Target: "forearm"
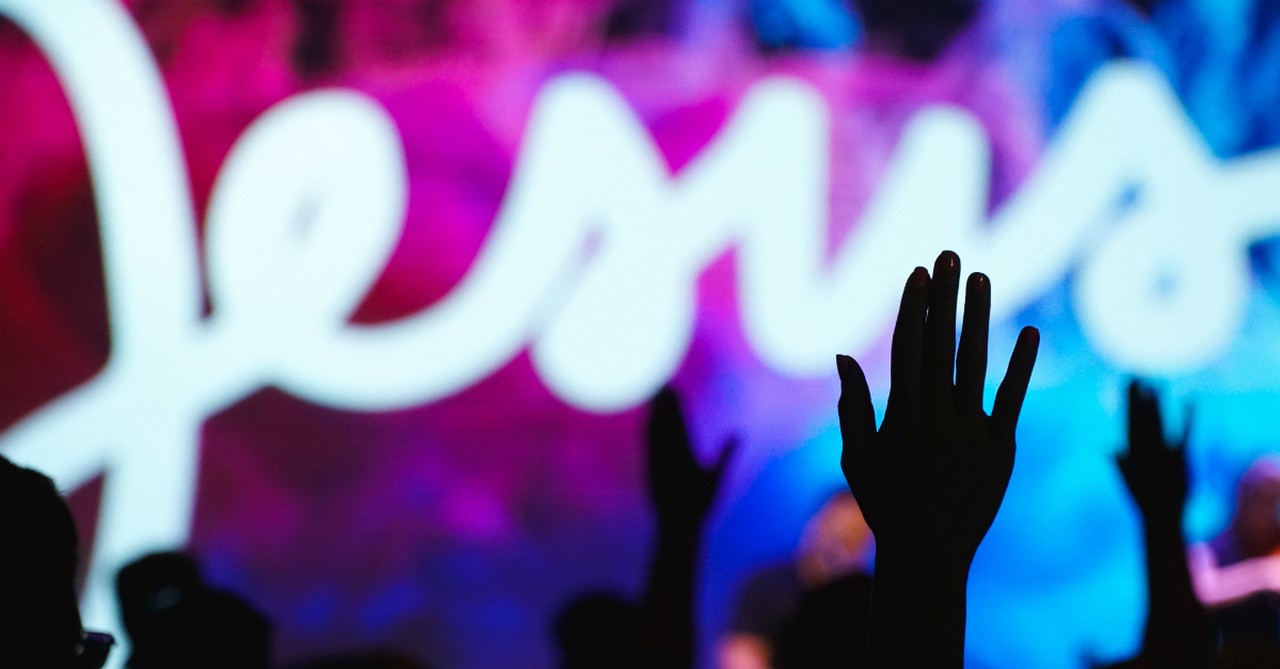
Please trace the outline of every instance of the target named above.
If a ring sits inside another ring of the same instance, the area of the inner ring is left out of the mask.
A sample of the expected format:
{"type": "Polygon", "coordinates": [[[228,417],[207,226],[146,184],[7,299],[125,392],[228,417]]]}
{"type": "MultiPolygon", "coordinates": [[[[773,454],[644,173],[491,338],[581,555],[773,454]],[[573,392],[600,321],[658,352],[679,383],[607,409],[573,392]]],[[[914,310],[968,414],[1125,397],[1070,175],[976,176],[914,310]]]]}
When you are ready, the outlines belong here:
{"type": "Polygon", "coordinates": [[[1194,580],[1199,598],[1207,607],[1222,607],[1238,602],[1258,593],[1275,591],[1277,580],[1273,573],[1280,572],[1280,562],[1275,558],[1255,558],[1225,567],[1209,565],[1197,569],[1194,580]]]}
{"type": "Polygon", "coordinates": [[[877,669],[906,667],[961,668],[964,663],[964,645],[969,563],[965,561],[951,561],[882,552],[877,555],[874,577],[869,631],[868,666],[877,669]]]}
{"type": "Polygon", "coordinates": [[[689,669],[694,665],[695,637],[693,614],[697,566],[699,561],[701,538],[700,526],[660,526],[644,598],[643,621],[645,638],[656,667],[663,669],[689,669]]]}
{"type": "Polygon", "coordinates": [[[1160,666],[1202,666],[1213,653],[1212,634],[1206,613],[1195,592],[1190,571],[1185,559],[1185,539],[1179,518],[1166,519],[1147,519],[1144,524],[1149,609],[1144,645],[1148,656],[1160,666]]]}

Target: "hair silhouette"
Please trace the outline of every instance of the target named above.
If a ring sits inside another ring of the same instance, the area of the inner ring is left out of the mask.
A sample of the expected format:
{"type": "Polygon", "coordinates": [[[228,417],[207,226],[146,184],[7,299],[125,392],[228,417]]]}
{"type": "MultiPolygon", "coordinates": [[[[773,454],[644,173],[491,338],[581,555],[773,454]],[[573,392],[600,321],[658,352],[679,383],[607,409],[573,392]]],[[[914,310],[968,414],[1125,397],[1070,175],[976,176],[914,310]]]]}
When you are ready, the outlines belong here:
{"type": "Polygon", "coordinates": [[[49,478],[35,471],[17,466],[0,456],[0,559],[0,667],[74,667],[82,631],[74,584],[77,565],[77,535],[70,511],[49,478]]]}
{"type": "Polygon", "coordinates": [[[175,553],[160,553],[144,557],[122,569],[116,580],[123,621],[132,644],[132,652],[128,662],[129,669],[226,669],[264,669],[270,665],[271,624],[248,603],[233,594],[211,588],[204,583],[197,564],[188,556],[175,553]]]}
{"type": "Polygon", "coordinates": [[[560,612],[555,623],[554,633],[561,656],[561,669],[590,669],[600,667],[616,667],[620,669],[643,669],[648,666],[643,659],[647,654],[642,642],[639,610],[634,604],[613,593],[607,592],[581,594],[569,602],[560,612]]]}

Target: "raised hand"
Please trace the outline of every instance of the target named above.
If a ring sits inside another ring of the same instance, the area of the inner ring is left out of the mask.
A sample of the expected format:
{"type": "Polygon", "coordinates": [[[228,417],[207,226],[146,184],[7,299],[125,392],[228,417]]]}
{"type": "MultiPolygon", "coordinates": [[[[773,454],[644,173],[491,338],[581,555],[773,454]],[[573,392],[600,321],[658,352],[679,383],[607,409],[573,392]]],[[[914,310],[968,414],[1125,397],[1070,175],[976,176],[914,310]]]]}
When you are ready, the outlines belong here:
{"type": "Polygon", "coordinates": [[[694,454],[683,412],[677,394],[670,388],[664,388],[652,401],[646,430],[649,491],[660,523],[689,524],[701,524],[708,513],[718,491],[724,472],[736,449],[736,440],[730,439],[724,444],[715,463],[708,468],[701,465],[694,454]]]}
{"type": "Polygon", "coordinates": [[[1128,449],[1116,461],[1134,500],[1142,513],[1148,593],[1148,617],[1139,661],[1157,669],[1191,669],[1210,666],[1214,651],[1215,639],[1205,610],[1196,597],[1186,558],[1185,537],[1182,528],[1182,517],[1188,493],[1188,476],[1185,450],[1191,423],[1189,410],[1181,435],[1173,442],[1165,437],[1158,397],[1152,388],[1135,379],[1128,385],[1128,449]]]}
{"type": "MultiPolygon", "coordinates": [[[[890,394],[884,420],[878,430],[866,377],[857,362],[844,355],[837,358],[842,390],[838,409],[843,440],[842,469],[877,542],[866,666],[876,668],[901,667],[962,668],[963,664],[968,573],[974,554],[993,521],[1005,493],[1014,463],[1016,426],[1038,350],[1039,332],[1028,326],[1020,334],[990,417],[983,410],[990,309],[990,280],[983,274],[970,275],[958,354],[956,343],[956,317],[960,262],[953,252],[943,252],[937,259],[932,279],[924,268],[916,268],[906,283],[892,341],[890,394]]],[[[864,650],[850,648],[851,662],[864,650]]]]}
{"type": "Polygon", "coordinates": [[[937,258],[932,279],[924,268],[916,268],[905,285],[892,343],[890,395],[883,422],[877,431],[869,389],[862,369],[851,357],[837,356],[842,389],[839,412],[843,441],[842,470],[877,540],[878,551],[930,555],[933,560],[965,561],[966,568],[995,517],[1013,470],[1016,426],[1037,353],[1039,334],[1032,326],[1022,329],[989,417],[983,410],[990,309],[990,280],[981,273],[971,274],[967,282],[965,311],[958,353],[956,342],[956,310],[961,260],[949,250],[937,258]]]}
{"type": "Polygon", "coordinates": [[[649,490],[658,518],[658,532],[641,612],[643,635],[648,656],[642,664],[657,669],[693,669],[696,663],[696,642],[694,606],[702,529],[720,486],[724,473],[736,450],[736,440],[728,439],[712,467],[701,466],[694,454],[679,399],[673,389],[665,388],[652,401],[646,430],[649,490]]]}
{"type": "Polygon", "coordinates": [[[1152,388],[1134,378],[1128,385],[1128,449],[1116,459],[1120,470],[1135,503],[1146,518],[1168,518],[1180,521],[1188,493],[1188,479],[1185,449],[1189,436],[1191,424],[1189,409],[1181,435],[1174,440],[1167,439],[1164,433],[1159,399],[1152,388]]]}

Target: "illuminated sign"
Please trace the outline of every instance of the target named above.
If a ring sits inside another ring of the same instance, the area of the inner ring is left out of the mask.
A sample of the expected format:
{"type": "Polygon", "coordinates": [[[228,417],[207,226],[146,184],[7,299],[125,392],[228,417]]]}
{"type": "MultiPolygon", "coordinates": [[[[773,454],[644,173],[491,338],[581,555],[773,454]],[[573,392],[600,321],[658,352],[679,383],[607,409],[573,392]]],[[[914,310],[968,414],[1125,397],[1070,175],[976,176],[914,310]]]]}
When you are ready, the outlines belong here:
{"type": "Polygon", "coordinates": [[[200,426],[210,416],[268,384],[324,406],[379,412],[438,400],[478,383],[528,348],[541,380],[564,401],[588,411],[609,412],[637,406],[672,375],[686,354],[696,313],[696,278],[712,260],[734,247],[745,337],[763,363],[784,374],[803,378],[830,374],[834,352],[863,352],[883,337],[893,318],[902,276],[948,247],[993,277],[995,317],[1007,317],[1077,270],[1076,305],[1084,331],[1099,352],[1124,368],[1158,375],[1194,369],[1226,353],[1240,329],[1249,287],[1246,248],[1251,241],[1280,232],[1280,155],[1272,151],[1224,163],[1212,157],[1157,71],[1133,63],[1108,66],[1092,80],[1035,172],[993,216],[986,214],[990,149],[979,125],[962,110],[937,106],[915,117],[855,230],[827,260],[830,119],[822,97],[799,79],[771,78],[756,84],[712,143],[679,174],[671,175],[649,133],[607,81],[585,74],[560,75],[539,93],[501,210],[469,273],[441,302],[400,322],[356,326],[347,321],[389,259],[403,224],[407,178],[397,129],[377,103],[353,91],[301,93],[265,113],[240,138],[219,174],[207,213],[204,275],[179,139],[159,73],[127,11],[109,0],[0,0],[0,10],[29,31],[63,81],[83,137],[97,196],[113,349],[100,375],[27,417],[0,440],[7,455],[50,473],[64,489],[108,473],[84,611],[90,625],[112,624],[111,579],[119,565],[143,552],[185,544],[193,512],[200,426]],[[201,316],[204,284],[214,305],[211,317],[201,316]]]}

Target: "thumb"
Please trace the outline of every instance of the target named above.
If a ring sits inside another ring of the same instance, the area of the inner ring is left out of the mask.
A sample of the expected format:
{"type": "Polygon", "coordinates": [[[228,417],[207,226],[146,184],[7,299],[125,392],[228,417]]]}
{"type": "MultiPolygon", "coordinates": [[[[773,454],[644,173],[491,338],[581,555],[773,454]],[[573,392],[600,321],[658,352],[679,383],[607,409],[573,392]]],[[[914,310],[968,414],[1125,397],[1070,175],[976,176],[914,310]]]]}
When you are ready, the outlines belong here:
{"type": "Polygon", "coordinates": [[[865,374],[859,364],[853,358],[843,355],[837,355],[837,369],[841,384],[841,393],[838,404],[838,414],[845,452],[844,460],[851,455],[850,451],[868,443],[874,437],[876,430],[874,408],[865,374]]]}

